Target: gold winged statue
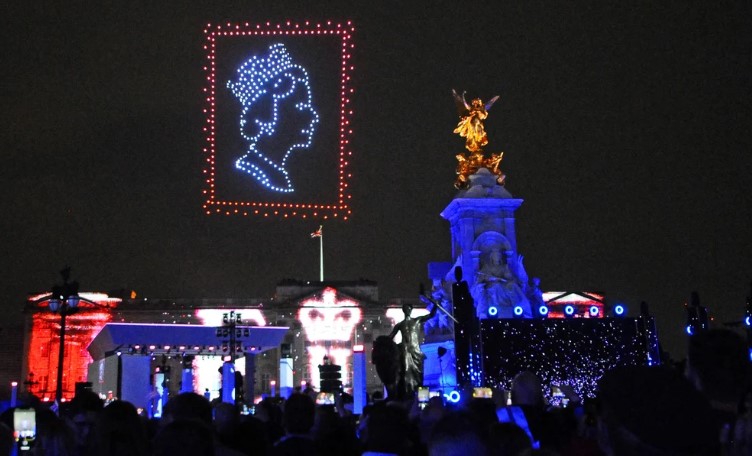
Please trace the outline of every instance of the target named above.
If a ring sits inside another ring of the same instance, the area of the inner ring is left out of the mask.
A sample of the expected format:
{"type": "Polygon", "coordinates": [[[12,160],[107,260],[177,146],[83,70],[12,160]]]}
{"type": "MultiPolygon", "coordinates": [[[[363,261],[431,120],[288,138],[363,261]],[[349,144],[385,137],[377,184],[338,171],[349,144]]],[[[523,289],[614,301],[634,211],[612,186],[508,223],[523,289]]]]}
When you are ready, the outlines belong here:
{"type": "Polygon", "coordinates": [[[484,104],[482,100],[478,98],[472,100],[469,105],[465,99],[465,92],[460,96],[452,89],[453,96],[459,112],[460,120],[453,132],[466,139],[465,147],[470,154],[464,152],[457,155],[458,164],[457,171],[458,177],[454,184],[456,188],[460,189],[468,187],[468,177],[481,168],[486,168],[496,175],[498,184],[503,186],[505,177],[499,168],[504,153],[492,155],[486,159],[482,148],[488,144],[488,140],[483,123],[488,116],[488,111],[499,98],[499,96],[494,97],[484,104]]]}

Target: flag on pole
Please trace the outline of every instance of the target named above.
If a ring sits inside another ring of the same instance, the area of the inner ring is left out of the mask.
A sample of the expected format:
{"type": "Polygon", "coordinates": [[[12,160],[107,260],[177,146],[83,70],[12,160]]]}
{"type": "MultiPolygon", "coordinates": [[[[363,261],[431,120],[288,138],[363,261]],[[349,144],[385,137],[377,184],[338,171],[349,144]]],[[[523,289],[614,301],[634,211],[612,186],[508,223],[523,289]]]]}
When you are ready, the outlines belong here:
{"type": "Polygon", "coordinates": [[[322,237],[323,237],[323,225],[322,225],[314,232],[313,232],[310,234],[311,238],[322,237]]]}

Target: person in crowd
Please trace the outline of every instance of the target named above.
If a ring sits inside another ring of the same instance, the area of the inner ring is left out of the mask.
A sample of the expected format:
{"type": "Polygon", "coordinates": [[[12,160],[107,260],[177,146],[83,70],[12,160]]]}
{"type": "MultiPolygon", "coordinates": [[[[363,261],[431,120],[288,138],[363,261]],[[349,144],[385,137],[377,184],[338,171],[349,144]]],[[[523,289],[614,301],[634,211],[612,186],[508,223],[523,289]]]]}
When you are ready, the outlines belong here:
{"type": "Polygon", "coordinates": [[[92,430],[92,454],[104,456],[145,456],[149,454],[145,428],[134,406],[130,402],[115,400],[106,406],[100,413],[97,421],[92,430]]]}
{"type": "MultiPolygon", "coordinates": [[[[265,398],[255,405],[255,412],[254,416],[263,423],[266,428],[266,433],[270,442],[275,442],[284,436],[285,432],[282,424],[283,418],[282,410],[280,408],[271,398],[265,398]]],[[[310,394],[305,394],[310,397],[310,394]]]]}
{"type": "Polygon", "coordinates": [[[473,420],[465,413],[455,412],[447,415],[437,422],[428,438],[428,456],[462,456],[466,455],[479,456],[484,456],[488,453],[487,448],[473,420]]]}
{"type": "Polygon", "coordinates": [[[518,426],[511,423],[501,423],[497,422],[490,425],[487,439],[488,453],[497,456],[518,456],[532,451],[531,441],[527,433],[518,426]]]}
{"type": "MultiPolygon", "coordinates": [[[[162,420],[162,425],[167,426],[171,423],[177,421],[191,420],[199,422],[208,427],[211,432],[214,445],[214,453],[218,456],[238,456],[240,453],[222,444],[215,436],[213,432],[213,421],[211,405],[208,400],[201,395],[190,392],[188,393],[182,393],[170,399],[164,409],[162,420]]],[[[177,427],[176,430],[182,432],[187,427],[177,427]]]]}
{"type": "Polygon", "coordinates": [[[363,421],[360,432],[360,439],[363,450],[362,456],[377,455],[385,456],[390,455],[406,455],[410,449],[409,438],[409,431],[410,425],[406,410],[397,405],[384,402],[380,402],[371,406],[363,421]]]}
{"type": "Polygon", "coordinates": [[[213,423],[216,434],[222,444],[234,448],[237,444],[237,431],[240,425],[240,414],[238,408],[231,404],[222,402],[213,405],[213,423]]]}
{"type": "Polygon", "coordinates": [[[71,456],[75,455],[75,441],[73,433],[67,424],[50,410],[43,407],[37,407],[35,415],[37,437],[32,452],[32,456],[71,456]]]}
{"type": "Polygon", "coordinates": [[[499,408],[497,412],[497,416],[501,422],[508,422],[518,426],[527,432],[535,448],[544,434],[544,423],[546,408],[541,382],[537,375],[529,371],[523,371],[514,377],[510,393],[512,406],[499,408]]]}
{"type": "Polygon", "coordinates": [[[709,403],[681,374],[663,367],[632,366],[618,368],[606,373],[599,382],[599,396],[601,403],[601,413],[599,417],[599,443],[605,455],[612,456],[717,455],[720,450],[718,433],[709,403]]]}
{"type": "Polygon", "coordinates": [[[427,438],[436,423],[448,413],[441,397],[436,396],[430,398],[425,407],[420,413],[420,417],[418,421],[419,434],[421,439],[421,443],[425,446],[427,443],[427,438]]]}
{"type": "Polygon", "coordinates": [[[204,422],[194,419],[179,419],[172,420],[161,429],[156,436],[153,443],[153,456],[216,456],[215,452],[214,437],[211,428],[204,422]]]}
{"type": "Polygon", "coordinates": [[[195,393],[182,393],[170,399],[164,407],[161,423],[164,427],[171,422],[181,419],[196,420],[210,426],[212,425],[212,409],[209,401],[202,396],[195,393]]]}
{"type": "Polygon", "coordinates": [[[690,382],[707,397],[710,402],[719,430],[725,426],[733,426],[743,400],[748,372],[748,355],[745,340],[739,335],[726,329],[715,329],[701,332],[689,338],[687,361],[685,373],[690,382]]]}
{"type": "Polygon", "coordinates": [[[87,390],[79,391],[69,404],[67,415],[67,421],[74,434],[76,450],[76,454],[85,454],[91,446],[91,432],[99,416],[104,407],[104,402],[96,393],[87,390]]]}
{"type": "Polygon", "coordinates": [[[15,444],[12,430],[4,423],[0,422],[0,455],[4,456],[8,456],[10,455],[14,445],[15,444]]]}
{"type": "Polygon", "coordinates": [[[491,426],[499,422],[496,412],[496,407],[492,399],[484,398],[473,398],[465,406],[468,418],[474,422],[477,430],[483,439],[485,440],[488,436],[491,426]]]}
{"type": "Polygon", "coordinates": [[[303,394],[292,394],[285,403],[283,415],[283,419],[284,427],[286,432],[285,436],[275,443],[270,454],[277,456],[314,455],[313,441],[310,434],[311,429],[314,424],[314,418],[316,411],[316,407],[315,403],[311,397],[303,394]]]}

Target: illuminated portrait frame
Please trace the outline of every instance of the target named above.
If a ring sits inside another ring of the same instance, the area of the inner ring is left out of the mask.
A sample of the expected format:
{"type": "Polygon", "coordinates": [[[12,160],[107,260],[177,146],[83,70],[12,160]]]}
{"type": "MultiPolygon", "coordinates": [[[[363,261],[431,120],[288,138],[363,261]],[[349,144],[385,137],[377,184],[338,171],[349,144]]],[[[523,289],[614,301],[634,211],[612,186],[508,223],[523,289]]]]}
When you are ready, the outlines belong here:
{"type": "Polygon", "coordinates": [[[328,21],[321,23],[297,23],[289,22],[275,24],[268,22],[260,24],[246,22],[240,23],[207,24],[204,30],[206,59],[203,69],[205,73],[204,102],[203,112],[205,117],[203,131],[205,144],[202,151],[204,166],[203,211],[208,215],[232,215],[286,218],[293,217],[324,219],[333,218],[347,220],[351,214],[351,195],[348,190],[351,174],[349,169],[353,153],[351,142],[352,133],[351,118],[353,114],[351,99],[354,90],[351,86],[351,75],[354,68],[351,58],[354,49],[353,36],[355,28],[351,22],[339,23],[328,21]],[[268,200],[231,199],[218,195],[217,168],[217,92],[226,90],[225,81],[217,80],[217,41],[256,36],[267,38],[276,37],[337,38],[340,44],[338,60],[341,64],[339,70],[339,117],[337,162],[330,165],[336,169],[337,190],[329,201],[280,202],[272,198],[268,200]]]}

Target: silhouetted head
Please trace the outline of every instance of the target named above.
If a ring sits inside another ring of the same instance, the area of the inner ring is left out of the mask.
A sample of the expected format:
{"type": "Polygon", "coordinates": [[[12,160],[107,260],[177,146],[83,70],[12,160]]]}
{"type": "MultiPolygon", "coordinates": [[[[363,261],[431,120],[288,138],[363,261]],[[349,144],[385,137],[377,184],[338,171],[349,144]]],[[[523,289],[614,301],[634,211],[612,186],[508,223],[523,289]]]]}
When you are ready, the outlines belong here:
{"type": "Polygon", "coordinates": [[[413,308],[412,304],[408,303],[404,303],[402,307],[403,312],[405,316],[406,317],[410,317],[413,308]]]}
{"type": "Polygon", "coordinates": [[[748,360],[748,354],[745,340],[739,335],[731,331],[722,329],[716,329],[700,332],[689,339],[686,372],[687,378],[710,399],[715,400],[735,403],[741,400],[744,390],[748,360]]]}
{"type": "Polygon", "coordinates": [[[285,403],[283,415],[284,427],[288,434],[308,434],[314,424],[315,412],[316,405],[310,396],[302,394],[292,394],[285,403]]]}
{"type": "Polygon", "coordinates": [[[662,454],[716,455],[719,449],[718,431],[708,401],[680,373],[661,367],[631,366],[618,368],[606,373],[599,382],[599,395],[601,406],[600,426],[603,430],[599,439],[606,454],[662,454]]]}
{"type": "Polygon", "coordinates": [[[511,391],[511,396],[513,404],[518,405],[543,406],[543,395],[541,382],[537,375],[529,371],[523,371],[513,379],[511,391]]]}

